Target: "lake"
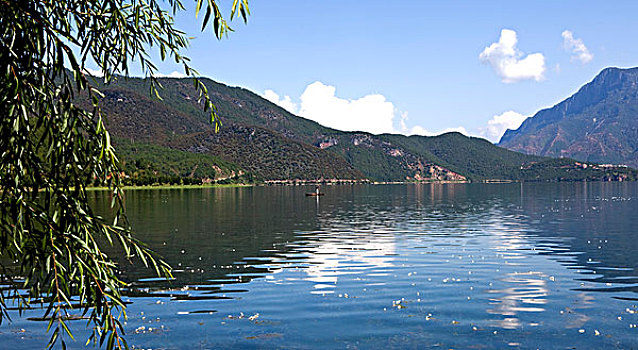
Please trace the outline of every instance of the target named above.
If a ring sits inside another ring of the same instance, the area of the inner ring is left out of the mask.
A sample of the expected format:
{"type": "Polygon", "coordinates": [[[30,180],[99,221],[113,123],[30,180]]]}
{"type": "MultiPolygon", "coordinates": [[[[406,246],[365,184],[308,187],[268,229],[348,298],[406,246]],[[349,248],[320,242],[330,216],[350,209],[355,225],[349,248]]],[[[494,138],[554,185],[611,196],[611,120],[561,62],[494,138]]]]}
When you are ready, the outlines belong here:
{"type": "MultiPolygon", "coordinates": [[[[129,344],[139,349],[289,349],[566,348],[629,349],[638,347],[638,183],[562,183],[558,184],[455,184],[322,186],[325,196],[317,198],[303,196],[313,187],[271,187],[127,190],[126,207],[137,234],[173,266],[175,279],[170,283],[156,279],[142,267],[122,264],[123,278],[134,283],[126,298],[130,302],[126,326],[129,344]]],[[[42,315],[39,309],[0,327],[0,349],[42,349],[47,341],[46,322],[27,321],[26,317],[42,315]]],[[[77,342],[70,342],[71,348],[83,348],[87,335],[84,321],[71,322],[77,342]]],[[[91,200],[98,210],[106,211],[109,196],[104,192],[93,192],[91,200]]]]}

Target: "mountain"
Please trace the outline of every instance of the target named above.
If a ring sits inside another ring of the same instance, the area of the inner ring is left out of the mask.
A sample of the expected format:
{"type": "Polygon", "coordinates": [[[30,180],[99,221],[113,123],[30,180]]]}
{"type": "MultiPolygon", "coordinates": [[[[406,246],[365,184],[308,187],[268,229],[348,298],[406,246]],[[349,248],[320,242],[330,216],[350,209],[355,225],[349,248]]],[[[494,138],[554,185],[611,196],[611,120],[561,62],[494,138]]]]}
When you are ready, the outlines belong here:
{"type": "Polygon", "coordinates": [[[192,164],[192,170],[196,172],[196,167],[215,171],[215,179],[247,174],[260,180],[295,179],[334,179],[361,180],[366,177],[341,158],[310,145],[287,138],[269,129],[238,123],[226,122],[217,134],[208,121],[210,116],[202,110],[198,103],[187,95],[181,96],[181,101],[167,92],[172,91],[181,94],[186,91],[195,95],[190,81],[168,80],[163,82],[166,87],[162,101],[148,97],[146,82],[132,79],[125,83],[118,83],[100,88],[103,94],[100,104],[107,121],[107,127],[113,136],[116,149],[123,148],[127,151],[123,159],[126,165],[131,163],[130,157],[136,155],[157,171],[158,166],[165,158],[161,157],[155,161],[150,161],[159,150],[166,149],[186,155],[199,155],[208,159],[206,164],[192,164]],[[182,84],[186,84],[188,88],[182,89],[182,84]]]}
{"type": "Polygon", "coordinates": [[[517,130],[508,130],[500,140],[499,146],[529,154],[554,157],[569,157],[588,162],[623,164],[638,168],[638,68],[625,69],[607,68],[572,96],[549,109],[541,110],[532,117],[525,120],[517,130]]]}
{"type": "Polygon", "coordinates": [[[161,100],[150,97],[148,80],[136,78],[118,78],[116,82],[107,86],[94,82],[103,94],[100,103],[116,147],[120,152],[125,172],[134,179],[141,174],[147,177],[155,175],[234,181],[277,181],[334,179],[348,181],[449,181],[516,180],[530,181],[635,178],[635,174],[625,169],[599,169],[591,167],[585,170],[575,162],[527,155],[498,147],[485,140],[453,133],[432,137],[384,134],[378,135],[362,132],[345,132],[325,127],[313,121],[296,116],[246,89],[227,86],[206,78],[202,79],[221,117],[222,127],[217,133],[209,122],[210,117],[197,100],[197,95],[191,79],[162,78],[161,100]]]}

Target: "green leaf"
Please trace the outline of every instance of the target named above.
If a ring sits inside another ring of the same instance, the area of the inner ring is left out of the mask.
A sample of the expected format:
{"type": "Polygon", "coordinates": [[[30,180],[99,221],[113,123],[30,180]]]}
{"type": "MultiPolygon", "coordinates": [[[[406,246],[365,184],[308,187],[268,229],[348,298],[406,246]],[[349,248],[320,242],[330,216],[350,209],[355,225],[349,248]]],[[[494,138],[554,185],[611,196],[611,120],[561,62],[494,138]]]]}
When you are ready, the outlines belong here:
{"type": "Polygon", "coordinates": [[[202,25],[201,31],[204,31],[209,20],[211,13],[211,8],[209,7],[207,7],[205,16],[203,20],[202,25]]]}

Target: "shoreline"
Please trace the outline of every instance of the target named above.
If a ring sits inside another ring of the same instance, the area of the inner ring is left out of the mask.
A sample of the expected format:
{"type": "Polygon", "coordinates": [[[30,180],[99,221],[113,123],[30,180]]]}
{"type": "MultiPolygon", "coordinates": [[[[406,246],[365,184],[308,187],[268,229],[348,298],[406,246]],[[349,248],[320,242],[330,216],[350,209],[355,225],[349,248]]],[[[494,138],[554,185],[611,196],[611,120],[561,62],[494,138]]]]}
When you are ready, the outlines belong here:
{"type": "MultiPolygon", "coordinates": [[[[232,188],[255,187],[286,186],[307,186],[320,185],[324,186],[345,185],[359,185],[363,184],[374,185],[409,185],[438,184],[501,184],[524,183],[571,183],[575,182],[588,183],[604,183],[611,182],[615,183],[630,182],[634,181],[615,181],[593,180],[550,181],[531,181],[509,180],[503,180],[491,179],[493,180],[471,181],[448,181],[450,180],[414,182],[412,181],[398,182],[384,182],[362,181],[327,181],[323,182],[319,181],[270,181],[262,183],[244,184],[206,184],[174,185],[167,184],[157,185],[150,185],[138,186],[130,185],[122,186],[122,190],[139,190],[162,189],[192,189],[215,188],[232,188]]],[[[86,191],[101,191],[112,190],[109,187],[86,187],[86,191]]]]}
{"type": "MultiPolygon", "coordinates": [[[[179,185],[163,184],[161,185],[150,185],[138,186],[130,185],[122,186],[121,189],[126,190],[137,190],[160,189],[186,189],[209,188],[231,188],[246,187],[250,187],[257,186],[254,184],[205,184],[183,185],[179,185]]],[[[99,191],[110,190],[113,188],[105,187],[86,187],[86,191],[99,191]]]]}

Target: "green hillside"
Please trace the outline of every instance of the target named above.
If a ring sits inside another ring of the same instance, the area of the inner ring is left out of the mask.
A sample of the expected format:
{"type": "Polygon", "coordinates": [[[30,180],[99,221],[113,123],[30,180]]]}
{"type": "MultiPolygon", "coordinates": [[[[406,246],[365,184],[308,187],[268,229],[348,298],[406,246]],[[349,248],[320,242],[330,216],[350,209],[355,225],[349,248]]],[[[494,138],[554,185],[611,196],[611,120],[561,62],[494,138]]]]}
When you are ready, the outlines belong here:
{"type": "Polygon", "coordinates": [[[415,151],[424,150],[441,161],[441,164],[461,173],[465,174],[474,180],[497,179],[506,179],[525,180],[524,174],[520,174],[520,166],[526,163],[541,161],[545,158],[530,156],[496,147],[487,140],[473,137],[467,137],[459,133],[453,132],[434,137],[388,135],[387,137],[407,148],[415,151]]]}
{"type": "Polygon", "coordinates": [[[108,121],[108,126],[122,152],[126,172],[133,174],[152,169],[153,173],[194,178],[216,178],[227,177],[231,174],[256,181],[287,180],[316,180],[325,179],[389,181],[469,181],[496,180],[533,181],[627,179],[636,178],[635,171],[628,169],[583,169],[570,160],[553,161],[548,158],[527,155],[498,147],[485,140],[452,133],[433,137],[392,135],[375,135],[363,132],[344,132],[322,126],[315,122],[296,116],[244,88],[230,87],[207,79],[203,80],[221,118],[222,128],[217,134],[209,122],[210,115],[202,110],[191,79],[162,78],[161,101],[150,97],[148,81],[136,78],[121,79],[112,85],[99,87],[105,95],[101,102],[108,121]],[[134,144],[139,145],[135,154],[130,147],[134,144]],[[174,156],[151,156],[168,153],[174,156]],[[172,165],[158,164],[166,160],[172,165]]]}
{"type": "MultiPolygon", "coordinates": [[[[148,144],[156,146],[152,151],[158,153],[163,148],[180,152],[185,155],[196,154],[214,157],[199,166],[209,170],[208,162],[222,169],[221,173],[242,172],[245,177],[260,181],[293,179],[306,180],[334,179],[347,180],[364,180],[365,176],[340,157],[311,145],[293,140],[269,129],[229,122],[224,115],[224,125],[217,134],[208,121],[209,117],[188,94],[192,89],[192,83],[185,84],[185,80],[167,79],[164,83],[163,100],[152,99],[148,94],[146,82],[140,79],[121,79],[126,82],[100,87],[104,96],[101,101],[102,110],[107,117],[107,126],[114,137],[116,147],[123,147],[122,161],[135,165],[135,161],[127,158],[134,153],[126,152],[128,146],[123,140],[131,144],[148,144]],[[167,92],[176,92],[182,86],[186,92],[174,96],[167,92]],[[218,160],[225,160],[223,164],[218,160]]],[[[153,163],[152,168],[165,169],[167,168],[153,163]]],[[[154,157],[157,162],[163,161],[162,156],[154,157]]],[[[190,156],[188,162],[192,162],[194,158],[190,156]]],[[[128,172],[135,171],[131,167],[128,172]]]]}
{"type": "Polygon", "coordinates": [[[124,180],[125,184],[140,185],[149,185],[161,183],[180,184],[196,184],[205,181],[210,181],[226,183],[231,182],[253,182],[252,174],[246,172],[238,166],[211,155],[178,150],[143,142],[134,143],[126,139],[116,139],[114,143],[121,161],[121,167],[127,176],[124,180]]]}

